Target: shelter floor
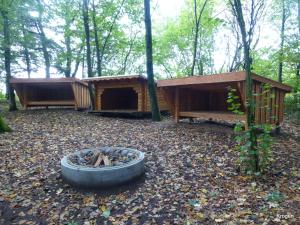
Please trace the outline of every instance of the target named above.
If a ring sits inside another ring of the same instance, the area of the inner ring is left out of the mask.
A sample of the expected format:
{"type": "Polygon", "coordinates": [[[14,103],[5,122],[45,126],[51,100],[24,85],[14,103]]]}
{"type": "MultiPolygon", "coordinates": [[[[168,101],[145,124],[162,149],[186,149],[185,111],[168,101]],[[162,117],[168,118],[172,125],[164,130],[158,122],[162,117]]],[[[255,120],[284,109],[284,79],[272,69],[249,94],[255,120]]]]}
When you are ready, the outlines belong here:
{"type": "Polygon", "coordinates": [[[196,118],[206,120],[212,120],[222,122],[222,121],[231,123],[235,123],[239,121],[244,122],[245,122],[245,116],[243,115],[238,115],[231,112],[225,111],[180,111],[179,114],[180,117],[189,118],[196,118]]]}

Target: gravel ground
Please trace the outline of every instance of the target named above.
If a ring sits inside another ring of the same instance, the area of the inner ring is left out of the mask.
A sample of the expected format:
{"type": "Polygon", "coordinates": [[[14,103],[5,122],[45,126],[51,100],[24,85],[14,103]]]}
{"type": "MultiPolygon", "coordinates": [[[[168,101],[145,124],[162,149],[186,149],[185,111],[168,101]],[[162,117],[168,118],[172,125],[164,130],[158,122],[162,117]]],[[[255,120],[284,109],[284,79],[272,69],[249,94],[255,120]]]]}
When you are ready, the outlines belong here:
{"type": "Polygon", "coordinates": [[[299,171],[300,157],[299,128],[290,124],[283,126],[283,134],[276,137],[273,149],[274,154],[272,166],[267,174],[255,178],[238,174],[236,165],[237,155],[234,149],[233,133],[232,128],[214,124],[200,123],[195,124],[181,123],[177,124],[167,118],[160,122],[145,120],[121,119],[100,117],[70,110],[30,110],[8,113],[5,118],[15,132],[0,135],[0,224],[199,224],[300,224],[300,192],[299,171]],[[76,150],[98,146],[120,146],[132,148],[145,152],[146,162],[146,174],[141,178],[124,186],[103,190],[83,190],[72,188],[60,178],[60,159],[65,155],[76,150]]]}

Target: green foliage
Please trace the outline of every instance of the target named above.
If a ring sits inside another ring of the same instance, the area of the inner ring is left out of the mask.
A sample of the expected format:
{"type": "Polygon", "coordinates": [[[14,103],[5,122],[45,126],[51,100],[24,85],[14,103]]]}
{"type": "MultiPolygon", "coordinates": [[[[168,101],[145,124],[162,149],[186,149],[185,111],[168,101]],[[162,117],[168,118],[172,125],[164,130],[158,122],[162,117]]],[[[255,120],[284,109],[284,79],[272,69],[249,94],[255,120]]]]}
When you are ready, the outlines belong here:
{"type": "Polygon", "coordinates": [[[237,94],[237,90],[233,88],[229,87],[229,90],[227,100],[228,106],[229,104],[228,110],[232,111],[234,113],[239,115],[243,115],[244,114],[241,110],[241,104],[239,100],[239,96],[237,94]]]}
{"type": "MultiPolygon", "coordinates": [[[[236,149],[239,154],[239,158],[238,163],[243,172],[250,174],[260,172],[264,172],[267,168],[271,160],[271,146],[273,142],[270,133],[273,127],[268,124],[254,125],[250,127],[246,130],[244,128],[244,123],[238,122],[234,127],[236,145],[236,149]]],[[[241,110],[240,98],[237,94],[237,90],[229,87],[227,102],[229,106],[228,109],[236,114],[241,115],[245,114],[241,110]]],[[[268,102],[273,96],[265,94],[271,91],[269,85],[265,85],[263,92],[258,95],[262,98],[262,102],[268,103],[268,102]]],[[[258,107],[268,107],[268,104],[262,104],[262,106],[255,106],[258,107]]]]}
{"type": "MultiPolygon", "coordinates": [[[[177,76],[189,74],[192,66],[194,33],[195,31],[194,10],[193,1],[187,0],[185,6],[181,11],[178,18],[176,20],[170,19],[160,25],[154,33],[154,62],[163,72],[171,77],[175,75],[177,76]]],[[[205,8],[200,24],[200,33],[198,41],[198,48],[195,74],[211,74],[214,66],[213,54],[214,48],[214,36],[222,23],[221,20],[212,16],[215,8],[215,4],[213,1],[209,1],[205,8]]],[[[198,5],[200,9],[205,1],[198,1],[198,5]]]]}
{"type": "Polygon", "coordinates": [[[0,101],[2,101],[6,100],[6,98],[5,94],[0,91],[0,101]]]}
{"type": "Polygon", "coordinates": [[[0,116],[0,133],[9,132],[13,131],[12,130],[5,122],[1,115],[0,116]]]}
{"type": "Polygon", "coordinates": [[[298,93],[292,93],[286,96],[285,101],[285,111],[288,118],[293,121],[297,123],[298,124],[300,124],[300,92],[296,92],[298,93]]]}

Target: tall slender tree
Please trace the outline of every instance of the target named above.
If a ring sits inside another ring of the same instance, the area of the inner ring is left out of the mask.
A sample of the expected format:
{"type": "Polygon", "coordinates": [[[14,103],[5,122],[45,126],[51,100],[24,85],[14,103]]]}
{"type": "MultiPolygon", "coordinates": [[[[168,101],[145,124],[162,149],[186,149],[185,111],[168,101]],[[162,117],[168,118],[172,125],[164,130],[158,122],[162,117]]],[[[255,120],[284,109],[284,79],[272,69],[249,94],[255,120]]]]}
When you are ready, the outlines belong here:
{"type": "Polygon", "coordinates": [[[97,75],[100,77],[102,75],[101,60],[100,44],[99,43],[98,29],[96,19],[96,8],[94,0],[92,0],[92,19],[94,30],[94,36],[96,52],[96,56],[97,62],[96,60],[97,68],[97,75]]]}
{"type": "Polygon", "coordinates": [[[285,0],[281,0],[282,13],[281,22],[281,27],[280,38],[281,40],[280,44],[279,57],[278,74],[278,81],[282,83],[283,81],[283,56],[285,37],[285,24],[287,19],[286,8],[286,4],[285,0]]]}
{"type": "MultiPolygon", "coordinates": [[[[194,29],[195,31],[193,47],[193,55],[191,71],[190,76],[192,76],[194,75],[195,67],[197,59],[198,45],[199,34],[201,23],[201,19],[205,8],[208,0],[205,0],[201,8],[199,14],[198,11],[198,1],[196,0],[194,0],[194,15],[195,25],[194,29]]],[[[202,71],[203,73],[203,69],[201,69],[202,71]]]]}
{"type": "Polygon", "coordinates": [[[233,14],[238,22],[241,34],[243,46],[244,54],[244,67],[246,71],[246,111],[247,119],[246,123],[249,134],[249,144],[250,166],[250,170],[258,173],[260,169],[259,164],[259,153],[257,147],[257,133],[254,121],[254,114],[255,110],[254,99],[252,92],[253,88],[252,71],[251,73],[252,65],[252,59],[250,53],[251,44],[256,23],[261,11],[263,8],[263,0],[258,0],[255,3],[255,0],[251,0],[250,4],[251,4],[250,20],[247,31],[245,22],[244,15],[241,2],[240,0],[229,0],[232,10],[233,14]]]}
{"type": "Polygon", "coordinates": [[[158,104],[156,91],[156,87],[154,79],[153,66],[153,62],[152,41],[152,36],[151,19],[150,4],[150,0],[144,0],[144,6],[145,16],[144,18],[145,22],[146,38],[145,36],[146,42],[146,59],[147,69],[148,87],[150,99],[151,104],[152,118],[155,121],[160,121],[161,119],[160,112],[158,104]]]}
{"type": "MultiPolygon", "coordinates": [[[[89,4],[88,0],[83,0],[82,8],[83,20],[85,33],[86,45],[86,55],[87,69],[88,77],[93,77],[92,67],[91,58],[91,54],[90,37],[89,18],[89,9],[88,4],[89,4]]],[[[89,81],[89,91],[92,104],[92,109],[95,109],[94,92],[92,84],[89,81]]]]}
{"type": "MultiPolygon", "coordinates": [[[[298,24],[299,38],[300,40],[300,0],[298,0],[298,17],[297,15],[298,20],[298,24]]],[[[296,77],[300,78],[300,61],[299,61],[296,67],[296,77]]]]}
{"type": "Polygon", "coordinates": [[[24,57],[26,65],[26,69],[28,77],[29,79],[31,76],[31,70],[32,72],[31,65],[31,61],[29,51],[27,37],[27,32],[25,28],[25,24],[23,23],[22,22],[21,27],[23,38],[22,43],[24,55],[24,57]]]}
{"type": "Polygon", "coordinates": [[[15,95],[12,85],[10,84],[11,74],[11,44],[10,27],[11,23],[10,18],[9,11],[12,7],[13,1],[7,1],[3,2],[3,1],[1,2],[5,4],[0,5],[0,13],[2,17],[3,25],[3,34],[4,38],[3,42],[4,54],[4,60],[6,75],[6,89],[9,102],[9,110],[12,111],[17,110],[15,95]]]}
{"type": "Polygon", "coordinates": [[[50,56],[48,50],[48,40],[44,31],[44,27],[42,21],[43,19],[43,15],[44,7],[42,4],[41,0],[37,0],[38,17],[36,21],[36,28],[38,32],[42,48],[43,58],[44,56],[45,70],[46,78],[50,78],[50,56]]]}

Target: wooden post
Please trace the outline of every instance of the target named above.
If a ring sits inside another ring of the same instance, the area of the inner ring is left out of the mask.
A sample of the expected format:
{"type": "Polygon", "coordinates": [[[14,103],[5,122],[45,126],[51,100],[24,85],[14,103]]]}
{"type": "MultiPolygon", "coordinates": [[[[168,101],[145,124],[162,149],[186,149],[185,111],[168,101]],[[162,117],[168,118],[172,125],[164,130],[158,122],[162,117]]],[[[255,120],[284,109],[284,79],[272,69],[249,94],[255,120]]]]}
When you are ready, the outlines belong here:
{"type": "Polygon", "coordinates": [[[98,86],[95,82],[94,86],[95,88],[95,110],[99,110],[99,100],[98,102],[99,94],[98,86]]]}
{"type": "Polygon", "coordinates": [[[25,84],[23,87],[24,99],[23,98],[24,103],[24,107],[26,111],[28,108],[28,96],[27,87],[25,84]]]}
{"type": "Polygon", "coordinates": [[[77,87],[76,82],[72,82],[71,84],[72,92],[73,90],[74,100],[74,109],[77,110],[78,110],[78,99],[79,101],[78,96],[79,98],[77,87]]]}
{"type": "Polygon", "coordinates": [[[102,110],[102,95],[105,89],[101,88],[98,88],[98,95],[95,100],[97,103],[98,105],[97,108],[98,106],[97,110],[100,111],[102,110]]]}
{"type": "Polygon", "coordinates": [[[142,85],[140,85],[137,87],[138,86],[133,87],[133,89],[137,95],[138,97],[137,104],[138,102],[138,112],[142,112],[143,110],[143,102],[142,89],[142,85]]]}
{"type": "Polygon", "coordinates": [[[178,123],[179,121],[179,117],[180,103],[179,88],[180,87],[176,87],[175,92],[175,114],[174,112],[175,122],[178,123]]]}

